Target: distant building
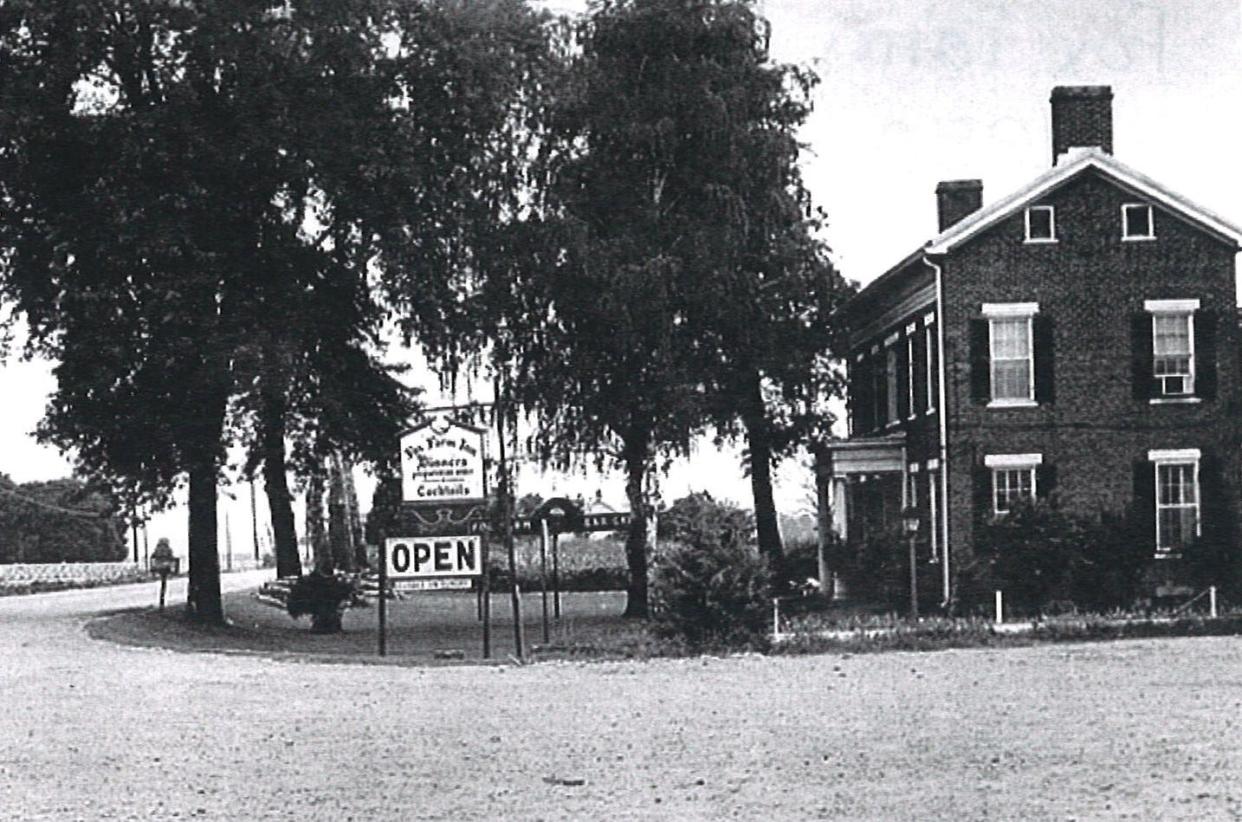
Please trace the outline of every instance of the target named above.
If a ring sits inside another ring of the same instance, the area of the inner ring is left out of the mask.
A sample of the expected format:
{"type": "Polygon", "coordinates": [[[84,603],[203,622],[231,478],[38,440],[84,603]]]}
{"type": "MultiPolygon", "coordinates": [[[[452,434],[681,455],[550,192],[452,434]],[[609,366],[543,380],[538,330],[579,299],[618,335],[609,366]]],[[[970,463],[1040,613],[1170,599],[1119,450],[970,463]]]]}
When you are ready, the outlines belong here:
{"type": "Polygon", "coordinates": [[[1211,518],[1236,518],[1239,498],[1239,433],[1242,392],[1234,267],[1242,230],[1117,160],[1112,154],[1112,93],[1109,87],[1056,87],[1052,93],[1052,168],[1021,189],[984,208],[980,180],[942,181],[936,189],[940,233],[876,279],[841,310],[849,335],[849,438],[831,443],[818,470],[831,484],[834,528],[851,544],[896,521],[907,504],[922,513],[921,559],[942,564],[942,598],[949,599],[953,564],[969,556],[977,523],[1006,513],[1018,499],[1056,494],[1062,508],[1085,514],[1136,509],[1150,526],[1147,536],[1153,557],[1170,557],[1201,533],[1211,518]]]}

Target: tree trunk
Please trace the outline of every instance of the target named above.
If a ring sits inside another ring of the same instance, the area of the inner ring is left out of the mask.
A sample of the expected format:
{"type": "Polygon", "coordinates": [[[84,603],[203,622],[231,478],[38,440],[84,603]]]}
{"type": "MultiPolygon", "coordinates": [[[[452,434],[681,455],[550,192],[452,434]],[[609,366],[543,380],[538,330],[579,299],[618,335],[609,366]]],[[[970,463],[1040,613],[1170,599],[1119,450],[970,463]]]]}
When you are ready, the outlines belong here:
{"type": "Polygon", "coordinates": [[[748,388],[749,399],[743,421],[746,427],[750,464],[751,481],[759,551],[770,560],[775,571],[783,556],[783,551],[772,487],[772,453],[770,427],[763,399],[759,374],[754,373],[748,388]]]}
{"type": "Polygon", "coordinates": [[[334,567],[348,571],[353,569],[353,553],[350,538],[351,537],[345,500],[344,473],[342,462],[338,454],[334,453],[330,459],[329,468],[328,515],[328,536],[334,567]]]}
{"type": "Polygon", "coordinates": [[[629,573],[626,607],[623,616],[627,618],[647,618],[649,614],[648,601],[648,548],[646,506],[643,494],[643,483],[647,466],[648,444],[644,436],[641,442],[627,443],[625,448],[626,492],[630,508],[630,523],[626,543],[626,556],[629,573]]]}
{"type": "Polygon", "coordinates": [[[219,446],[223,434],[224,402],[223,396],[219,401],[208,405],[202,424],[186,434],[192,439],[186,445],[189,479],[189,493],[187,613],[191,619],[208,624],[225,624],[221,596],[218,539],[217,484],[219,464],[219,446]]]}
{"type": "Polygon", "coordinates": [[[269,506],[275,545],[276,569],[277,577],[291,577],[302,576],[302,567],[298,549],[295,522],[286,470],[284,403],[280,398],[269,397],[265,402],[263,426],[263,471],[265,491],[269,506]]]}
{"type": "Polygon", "coordinates": [[[310,473],[306,495],[306,528],[307,538],[310,544],[315,570],[327,573],[335,569],[326,535],[324,526],[323,491],[324,478],[320,466],[314,466],[310,473]]]}
{"type": "Polygon", "coordinates": [[[354,551],[354,566],[359,569],[367,569],[370,564],[365,537],[363,530],[358,498],[353,474],[354,464],[347,458],[343,458],[343,474],[346,511],[350,536],[354,551]]]}

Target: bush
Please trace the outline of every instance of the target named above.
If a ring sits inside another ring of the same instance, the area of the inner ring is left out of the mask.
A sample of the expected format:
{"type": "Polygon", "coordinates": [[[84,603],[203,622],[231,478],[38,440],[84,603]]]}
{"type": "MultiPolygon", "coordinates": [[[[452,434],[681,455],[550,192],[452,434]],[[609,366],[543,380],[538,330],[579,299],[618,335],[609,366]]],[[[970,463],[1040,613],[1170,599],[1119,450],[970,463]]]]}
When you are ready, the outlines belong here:
{"type": "MultiPolygon", "coordinates": [[[[808,579],[819,579],[819,547],[817,539],[813,536],[787,542],[777,567],[773,569],[774,589],[786,595],[802,591],[808,579]]],[[[820,584],[827,584],[822,579],[820,584]]]]}
{"type": "Polygon", "coordinates": [[[1124,517],[1104,512],[1096,521],[1086,523],[1083,528],[1081,549],[1070,558],[1068,572],[1068,598],[1078,607],[1098,611],[1131,608],[1142,595],[1145,569],[1152,563],[1152,552],[1134,513],[1124,517]]]}
{"type": "Polygon", "coordinates": [[[354,583],[348,577],[340,577],[317,570],[310,574],[299,577],[290,590],[286,605],[289,615],[296,619],[305,615],[311,616],[311,633],[336,633],[342,630],[342,615],[355,593],[354,583]]]}
{"type": "Polygon", "coordinates": [[[691,648],[726,647],[764,648],[767,644],[767,626],[770,591],[770,576],[767,564],[749,538],[749,531],[735,527],[737,520],[731,516],[721,517],[719,507],[706,504],[684,522],[679,532],[685,541],[669,549],[656,561],[652,589],[652,627],[658,636],[681,641],[691,648]]]}
{"type": "Polygon", "coordinates": [[[1135,517],[1104,513],[1096,518],[1071,515],[1058,509],[1054,504],[1041,501],[1019,505],[1006,516],[994,519],[977,527],[973,557],[957,567],[955,608],[963,613],[990,612],[994,590],[1003,590],[1007,609],[1016,614],[1031,615],[1084,609],[1101,611],[1132,606],[1141,593],[1144,571],[1151,562],[1150,548],[1135,517]]]}
{"type": "Polygon", "coordinates": [[[708,492],[696,492],[675,501],[667,510],[660,513],[657,524],[657,535],[660,542],[670,542],[686,544],[698,544],[719,539],[723,534],[728,539],[736,539],[746,542],[753,540],[755,529],[753,514],[728,502],[717,501],[708,492]]]}
{"type": "MultiPolygon", "coordinates": [[[[872,529],[854,551],[836,539],[829,542],[826,557],[828,567],[842,578],[852,600],[869,603],[893,611],[905,611],[909,606],[909,573],[907,541],[898,524],[888,529],[872,529]]],[[[938,566],[931,566],[920,554],[920,592],[933,591],[936,587],[930,576],[926,581],[921,577],[937,573],[938,566]]]]}

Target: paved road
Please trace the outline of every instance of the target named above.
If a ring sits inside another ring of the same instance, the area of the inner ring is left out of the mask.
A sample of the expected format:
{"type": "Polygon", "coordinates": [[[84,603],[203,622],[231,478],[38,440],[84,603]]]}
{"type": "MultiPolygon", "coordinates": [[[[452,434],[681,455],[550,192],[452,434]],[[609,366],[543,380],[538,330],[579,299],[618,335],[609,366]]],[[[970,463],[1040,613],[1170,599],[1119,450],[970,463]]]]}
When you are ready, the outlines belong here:
{"type": "MultiPolygon", "coordinates": [[[[81,627],[92,613],[153,602],[154,588],[148,585],[2,599],[0,610],[0,819],[597,819],[1242,819],[1242,640],[1230,638],[852,657],[694,659],[657,662],[426,669],[389,666],[279,662],[263,658],[124,648],[89,639],[81,627]]],[[[255,584],[255,575],[226,578],[228,589],[255,584]]]]}

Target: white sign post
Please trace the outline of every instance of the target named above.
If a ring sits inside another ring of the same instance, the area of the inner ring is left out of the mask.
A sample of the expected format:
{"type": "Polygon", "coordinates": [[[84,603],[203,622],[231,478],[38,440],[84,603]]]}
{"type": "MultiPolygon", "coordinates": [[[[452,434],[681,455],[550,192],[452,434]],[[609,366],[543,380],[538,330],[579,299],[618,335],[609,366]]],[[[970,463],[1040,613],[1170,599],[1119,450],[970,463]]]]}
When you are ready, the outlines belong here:
{"type": "Polygon", "coordinates": [[[400,439],[403,500],[408,503],[431,504],[484,499],[486,491],[484,480],[483,430],[458,422],[446,414],[439,414],[404,433],[400,439]]]}

